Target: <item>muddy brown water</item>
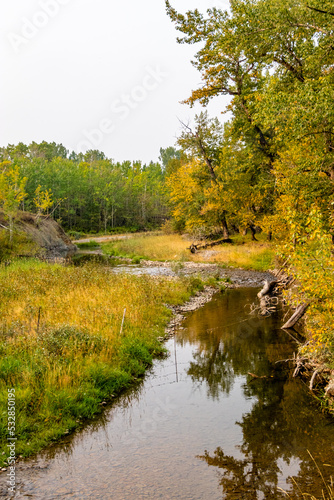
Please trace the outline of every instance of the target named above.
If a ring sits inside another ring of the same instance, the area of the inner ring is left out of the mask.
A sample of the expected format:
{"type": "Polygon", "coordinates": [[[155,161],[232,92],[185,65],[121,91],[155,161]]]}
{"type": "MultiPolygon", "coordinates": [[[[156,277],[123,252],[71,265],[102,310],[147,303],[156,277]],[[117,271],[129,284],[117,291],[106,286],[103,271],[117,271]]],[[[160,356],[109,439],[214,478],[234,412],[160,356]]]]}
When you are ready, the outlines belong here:
{"type": "Polygon", "coordinates": [[[249,316],[250,304],[256,300],[257,288],[239,288],[215,295],[212,301],[197,311],[190,313],[175,335],[167,344],[170,354],[165,360],[159,360],[137,388],[121,397],[98,418],[77,433],[31,460],[18,466],[16,499],[27,498],[48,500],[65,498],[130,500],[149,499],[216,500],[221,499],[236,500],[275,499],[288,498],[279,488],[289,491],[291,499],[302,498],[300,490],[321,497],[322,482],[309,451],[327,479],[334,471],[334,422],[323,415],[301,380],[292,378],[290,363],[285,361],[296,351],[296,343],[279,328],[281,324],[280,312],[268,319],[249,316]],[[251,378],[249,372],[265,378],[251,378]]]}

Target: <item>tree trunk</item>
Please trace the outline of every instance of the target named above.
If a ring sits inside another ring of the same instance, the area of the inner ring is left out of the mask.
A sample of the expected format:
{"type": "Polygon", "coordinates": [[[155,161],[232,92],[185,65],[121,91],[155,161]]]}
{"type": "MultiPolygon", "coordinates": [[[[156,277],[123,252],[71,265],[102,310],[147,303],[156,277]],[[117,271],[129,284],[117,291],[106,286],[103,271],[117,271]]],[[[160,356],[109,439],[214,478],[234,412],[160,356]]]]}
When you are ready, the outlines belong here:
{"type": "Polygon", "coordinates": [[[105,214],[104,221],[104,231],[106,235],[107,233],[107,225],[108,219],[107,214],[105,214]]]}
{"type": "Polygon", "coordinates": [[[221,222],[223,231],[223,235],[224,239],[229,239],[229,232],[225,215],[223,215],[221,222]]]}
{"type": "Polygon", "coordinates": [[[9,230],[10,234],[9,239],[10,247],[12,247],[13,241],[13,237],[14,219],[13,217],[10,213],[9,218],[9,230]]]}
{"type": "Polygon", "coordinates": [[[255,238],[256,231],[254,226],[250,224],[249,227],[251,231],[252,235],[252,241],[257,241],[256,236],[255,238]]]}

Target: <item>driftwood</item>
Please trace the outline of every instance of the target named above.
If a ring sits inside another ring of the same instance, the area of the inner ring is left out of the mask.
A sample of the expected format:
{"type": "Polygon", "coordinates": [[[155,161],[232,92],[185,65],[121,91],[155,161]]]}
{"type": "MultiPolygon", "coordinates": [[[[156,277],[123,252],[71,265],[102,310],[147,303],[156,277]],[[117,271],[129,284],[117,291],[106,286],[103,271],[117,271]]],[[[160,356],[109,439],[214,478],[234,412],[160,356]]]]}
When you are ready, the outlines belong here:
{"type": "Polygon", "coordinates": [[[334,397],[334,379],[331,379],[328,384],[325,388],[325,392],[327,396],[334,397]]]}
{"type": "Polygon", "coordinates": [[[307,361],[307,358],[302,358],[297,355],[297,358],[295,358],[295,369],[293,374],[293,378],[297,377],[298,376],[300,371],[305,368],[305,361],[307,361]]]}
{"type": "Polygon", "coordinates": [[[264,286],[262,290],[257,294],[258,298],[261,299],[266,295],[272,293],[274,289],[277,284],[277,280],[270,282],[267,280],[265,281],[264,282],[264,286]]]}
{"type": "Polygon", "coordinates": [[[224,243],[232,243],[232,240],[229,238],[224,238],[213,242],[211,242],[204,244],[199,244],[195,245],[193,242],[189,248],[191,252],[191,253],[195,253],[200,250],[201,250],[218,245],[224,243]]]}
{"type": "Polygon", "coordinates": [[[270,297],[270,295],[274,293],[277,285],[277,281],[275,280],[270,283],[267,279],[264,283],[264,288],[256,295],[260,300],[260,315],[266,316],[270,314],[276,310],[277,300],[277,297],[270,297]],[[276,303],[275,304],[274,299],[276,299],[276,303]]]}
{"type": "Polygon", "coordinates": [[[299,305],[294,313],[290,318],[282,327],[282,329],[287,329],[291,328],[302,318],[306,311],[309,306],[309,304],[303,303],[299,305]]]}
{"type": "Polygon", "coordinates": [[[313,389],[314,382],[316,377],[320,372],[322,370],[316,369],[312,375],[309,386],[310,391],[314,390],[313,389]]]}
{"type": "Polygon", "coordinates": [[[292,329],[284,329],[284,330],[297,344],[302,345],[304,343],[305,339],[294,329],[291,330],[295,333],[293,335],[291,331],[290,330],[292,329]],[[298,334],[300,337],[300,339],[297,338],[298,334]]]}

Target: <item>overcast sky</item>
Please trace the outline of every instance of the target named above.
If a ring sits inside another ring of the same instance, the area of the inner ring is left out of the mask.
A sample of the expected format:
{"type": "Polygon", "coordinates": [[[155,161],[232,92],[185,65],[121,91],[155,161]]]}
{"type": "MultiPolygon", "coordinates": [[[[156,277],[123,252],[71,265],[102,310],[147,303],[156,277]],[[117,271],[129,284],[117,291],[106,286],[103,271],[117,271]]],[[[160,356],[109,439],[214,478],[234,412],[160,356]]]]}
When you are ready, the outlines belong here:
{"type": "MultiPolygon", "coordinates": [[[[200,105],[193,110],[179,102],[190,96],[191,90],[200,86],[200,75],[189,63],[196,51],[196,46],[180,45],[175,41],[178,33],[166,14],[164,0],[129,0],[125,2],[109,0],[7,0],[0,3],[1,53],[1,146],[21,141],[25,143],[46,141],[62,143],[70,150],[100,149],[117,161],[138,159],[146,162],[158,160],[160,147],[173,146],[180,129],[178,118],[188,122],[201,109],[200,105]]],[[[198,7],[202,12],[211,7],[228,8],[229,0],[172,0],[172,5],[181,12],[198,7]]],[[[220,97],[209,106],[209,113],[224,119],[220,113],[226,106],[226,98],[220,97]]]]}

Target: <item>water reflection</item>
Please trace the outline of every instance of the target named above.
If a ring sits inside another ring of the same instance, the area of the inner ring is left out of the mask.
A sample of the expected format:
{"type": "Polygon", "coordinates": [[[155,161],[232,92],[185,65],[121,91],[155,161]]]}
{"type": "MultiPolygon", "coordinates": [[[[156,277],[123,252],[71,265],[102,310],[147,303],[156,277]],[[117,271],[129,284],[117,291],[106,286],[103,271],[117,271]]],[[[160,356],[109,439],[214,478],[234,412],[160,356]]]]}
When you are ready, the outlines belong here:
{"type": "MultiPolygon", "coordinates": [[[[212,454],[207,451],[197,457],[208,464],[221,470],[220,485],[223,491],[223,498],[230,500],[278,499],[287,497],[279,488],[281,476],[292,462],[300,464],[299,473],[286,482],[291,484],[289,493],[292,499],[301,498],[300,490],[316,495],[321,494],[322,480],[317,471],[314,460],[320,465],[324,463],[334,464],[334,430],[330,420],[326,419],[314,405],[302,381],[293,379],[289,365],[284,360],[290,356],[294,344],[280,328],[279,314],[268,318],[245,318],[244,307],[254,299],[254,291],[241,288],[232,292],[226,299],[226,306],[212,316],[211,308],[215,308],[214,302],[201,313],[194,313],[186,323],[186,331],[182,334],[181,343],[187,339],[197,346],[187,373],[196,385],[205,384],[208,396],[214,399],[225,397],[229,394],[236,380],[246,376],[242,385],[244,397],[252,399],[253,404],[250,412],[244,413],[238,424],[242,430],[242,443],[236,447],[242,452],[242,459],[224,452],[223,443],[217,443],[217,448],[212,454]]],[[[325,466],[323,472],[327,480],[334,471],[331,467],[325,466]]]]}
{"type": "Polygon", "coordinates": [[[250,304],[256,299],[256,289],[236,289],[216,296],[212,302],[188,316],[175,338],[167,342],[172,356],[156,362],[150,374],[133,390],[119,398],[100,416],[83,429],[17,470],[18,486],[17,498],[31,498],[47,500],[62,498],[129,500],[151,499],[209,500],[255,500],[288,498],[279,488],[287,489],[293,500],[302,498],[298,488],[321,498],[321,479],[308,449],[328,478],[333,469],[321,464],[334,464],[334,426],[318,409],[302,381],[292,378],[289,364],[284,361],[292,356],[297,344],[281,329],[279,315],[265,318],[249,317],[250,304]]]}
{"type": "MultiPolygon", "coordinates": [[[[285,357],[287,350],[287,341],[286,334],[278,329],[279,321],[277,315],[269,318],[259,318],[255,316],[248,316],[249,306],[254,299],[254,291],[249,289],[238,289],[226,292],[226,308],[219,308],[216,312],[216,301],[212,302],[202,313],[194,314],[188,320],[186,324],[186,332],[182,335],[181,342],[187,340],[199,346],[194,353],[188,372],[194,382],[206,383],[208,394],[213,398],[219,398],[222,393],[229,394],[236,377],[251,373],[255,374],[260,377],[265,376],[269,378],[275,377],[275,382],[286,372],[286,366],[275,362],[285,357]]],[[[246,394],[248,390],[246,386],[245,395],[250,396],[253,394],[246,394]]]]}

